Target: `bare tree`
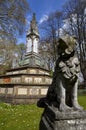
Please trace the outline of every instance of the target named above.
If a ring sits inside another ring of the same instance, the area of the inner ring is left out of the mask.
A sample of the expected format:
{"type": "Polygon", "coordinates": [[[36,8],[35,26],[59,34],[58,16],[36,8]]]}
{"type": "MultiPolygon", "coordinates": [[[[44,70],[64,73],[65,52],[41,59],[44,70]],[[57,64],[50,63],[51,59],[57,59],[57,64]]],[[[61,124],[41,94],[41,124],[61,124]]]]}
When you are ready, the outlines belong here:
{"type": "Polygon", "coordinates": [[[15,38],[18,34],[19,31],[20,35],[23,31],[26,20],[26,14],[29,9],[29,4],[28,6],[27,0],[0,0],[0,35],[2,38],[6,37],[10,37],[10,39],[13,35],[15,38]]]}
{"type": "Polygon", "coordinates": [[[6,40],[1,41],[0,39],[0,74],[6,73],[5,72],[6,70],[11,68],[13,64],[13,61],[16,60],[17,57],[16,56],[17,53],[16,52],[17,45],[14,43],[14,39],[13,41],[9,41],[5,39],[6,40]]]}
{"type": "Polygon", "coordinates": [[[44,40],[46,44],[47,43],[46,45],[48,49],[47,53],[48,51],[48,54],[50,50],[51,51],[50,53],[51,55],[49,56],[53,58],[51,58],[53,63],[56,61],[57,57],[57,39],[59,36],[59,30],[61,26],[62,22],[62,12],[60,11],[55,11],[57,12],[50,13],[47,20],[42,23],[41,28],[44,34],[43,42],[44,40]]]}
{"type": "Polygon", "coordinates": [[[43,40],[39,43],[41,43],[39,46],[39,53],[44,60],[47,64],[48,65],[48,69],[52,71],[54,66],[53,59],[53,50],[51,44],[50,45],[49,41],[46,40],[48,39],[44,40],[43,42],[43,40]]]}
{"type": "Polygon", "coordinates": [[[3,66],[1,67],[0,67],[0,71],[1,73],[5,72],[6,69],[10,69],[13,65],[14,63],[14,59],[15,61],[19,58],[19,54],[18,47],[16,44],[16,40],[14,40],[18,38],[18,35],[22,34],[25,28],[26,20],[26,18],[27,12],[31,11],[29,9],[29,5],[27,1],[28,0],[0,0],[0,66],[3,66]]]}
{"type": "Polygon", "coordinates": [[[68,21],[69,29],[65,31],[68,33],[77,37],[77,44],[78,50],[77,48],[79,58],[80,58],[81,71],[82,71],[85,82],[86,85],[86,1],[84,0],[69,0],[65,3],[64,8],[64,19],[66,19],[68,21]]]}
{"type": "Polygon", "coordinates": [[[17,45],[17,49],[18,53],[17,51],[18,55],[18,58],[21,60],[23,60],[25,52],[26,52],[26,45],[23,43],[19,43],[21,44],[17,45]]]}
{"type": "Polygon", "coordinates": [[[11,41],[6,40],[5,39],[3,43],[3,40],[0,45],[0,74],[6,73],[5,72],[6,70],[12,68],[18,67],[19,65],[19,61],[23,60],[24,55],[25,53],[25,48],[26,50],[25,45],[24,43],[16,44],[15,45],[14,40],[10,42],[11,41]]]}

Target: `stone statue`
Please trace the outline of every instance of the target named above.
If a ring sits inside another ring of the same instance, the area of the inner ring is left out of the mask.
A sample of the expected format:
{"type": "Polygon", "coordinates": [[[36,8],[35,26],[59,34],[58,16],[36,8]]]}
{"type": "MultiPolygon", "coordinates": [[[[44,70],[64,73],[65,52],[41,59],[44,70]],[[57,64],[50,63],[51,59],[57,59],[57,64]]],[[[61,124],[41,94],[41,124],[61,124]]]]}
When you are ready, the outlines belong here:
{"type": "Polygon", "coordinates": [[[38,106],[40,107],[44,107],[44,110],[42,115],[41,118],[39,126],[39,130],[86,130],[86,111],[84,111],[82,107],[78,104],[77,97],[78,81],[78,77],[80,70],[79,60],[78,59],[75,53],[75,45],[76,41],[73,37],[66,35],[68,36],[66,36],[59,38],[58,43],[58,58],[56,62],[55,70],[54,71],[52,84],[50,86],[48,90],[47,95],[46,97],[39,100],[38,102],[38,106]]]}
{"type": "Polygon", "coordinates": [[[46,107],[44,106],[48,105],[54,108],[58,108],[59,111],[63,111],[76,110],[80,110],[84,109],[78,104],[77,96],[78,82],[78,76],[80,72],[80,68],[79,61],[75,53],[75,46],[76,40],[72,37],[68,35],[60,38],[59,37],[58,44],[58,58],[56,62],[56,65],[55,70],[53,76],[53,80],[51,85],[48,90],[46,98],[42,99],[38,102],[38,106],[42,107],[46,107]]]}

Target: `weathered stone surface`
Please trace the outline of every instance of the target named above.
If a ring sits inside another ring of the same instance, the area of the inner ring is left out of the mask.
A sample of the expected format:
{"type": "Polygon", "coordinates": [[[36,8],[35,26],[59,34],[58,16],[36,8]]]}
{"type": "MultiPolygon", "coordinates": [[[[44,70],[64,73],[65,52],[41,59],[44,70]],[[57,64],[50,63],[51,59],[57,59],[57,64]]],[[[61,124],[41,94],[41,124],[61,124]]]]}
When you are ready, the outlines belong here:
{"type": "Polygon", "coordinates": [[[41,95],[46,95],[47,93],[48,88],[42,88],[41,91],[41,95]]]}
{"type": "Polygon", "coordinates": [[[14,63],[13,68],[7,71],[5,75],[1,75],[0,78],[0,101],[2,101],[15,104],[24,103],[22,104],[31,103],[35,103],[39,100],[38,99],[45,96],[47,92],[48,88],[51,83],[52,79],[52,75],[51,77],[50,72],[48,69],[48,66],[45,60],[40,56],[38,48],[39,44],[40,37],[38,31],[37,23],[36,20],[35,15],[34,13],[32,19],[30,23],[30,27],[27,33],[26,38],[26,52],[24,58],[20,61],[18,65],[16,65],[16,62],[14,63]]]}
{"type": "Polygon", "coordinates": [[[59,39],[58,50],[58,54],[59,56],[56,62],[56,64],[54,72],[52,84],[50,86],[48,90],[47,95],[45,98],[42,98],[39,100],[37,105],[40,107],[44,107],[45,108],[40,122],[39,130],[86,130],[86,111],[83,111],[83,107],[80,106],[78,102],[77,96],[78,84],[78,76],[80,72],[80,68],[79,61],[75,53],[75,44],[76,42],[74,38],[70,36],[66,36],[59,39]]]}
{"type": "Polygon", "coordinates": [[[27,88],[18,88],[18,95],[27,95],[27,88]]]}
{"type": "Polygon", "coordinates": [[[86,111],[73,111],[61,112],[56,109],[55,109],[51,107],[47,106],[45,109],[40,122],[39,130],[86,130],[86,111]]]}
{"type": "MultiPolygon", "coordinates": [[[[76,55],[75,50],[75,46],[76,42],[74,38],[70,36],[66,35],[68,36],[65,36],[59,39],[58,50],[58,55],[59,55],[57,60],[56,63],[55,69],[54,71],[52,84],[50,86],[47,93],[46,99],[47,103],[51,106],[51,105],[57,108],[61,111],[66,111],[71,109],[72,106],[75,110],[80,110],[84,109],[79,105],[77,98],[78,82],[78,78],[80,71],[80,66],[79,61],[76,55]]],[[[48,81],[49,82],[47,78],[46,81],[48,81]]],[[[45,103],[46,105],[46,102],[45,103]]]]}

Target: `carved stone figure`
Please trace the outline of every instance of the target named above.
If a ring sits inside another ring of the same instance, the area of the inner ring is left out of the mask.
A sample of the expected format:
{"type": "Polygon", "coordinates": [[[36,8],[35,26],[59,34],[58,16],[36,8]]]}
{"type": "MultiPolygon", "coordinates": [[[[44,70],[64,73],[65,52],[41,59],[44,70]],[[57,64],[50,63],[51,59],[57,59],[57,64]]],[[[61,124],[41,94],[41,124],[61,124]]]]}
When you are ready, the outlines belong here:
{"type": "Polygon", "coordinates": [[[78,77],[80,70],[79,60],[78,59],[75,53],[75,45],[76,41],[73,37],[66,35],[68,36],[66,36],[59,38],[58,43],[58,54],[59,56],[57,60],[52,83],[48,90],[47,97],[45,99],[41,99],[38,103],[38,106],[45,107],[47,104],[55,108],[58,108],[58,110],[63,111],[67,111],[72,109],[76,110],[80,110],[84,109],[78,104],[77,96],[78,82],[78,77]]]}

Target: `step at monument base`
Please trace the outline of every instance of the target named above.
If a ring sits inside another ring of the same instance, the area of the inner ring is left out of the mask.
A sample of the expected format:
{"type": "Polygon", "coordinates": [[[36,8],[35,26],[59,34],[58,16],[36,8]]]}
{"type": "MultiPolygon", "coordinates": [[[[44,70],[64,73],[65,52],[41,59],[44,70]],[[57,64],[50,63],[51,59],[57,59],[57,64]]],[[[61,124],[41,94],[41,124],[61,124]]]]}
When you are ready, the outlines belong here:
{"type": "Polygon", "coordinates": [[[39,130],[86,130],[86,111],[77,111],[61,112],[59,111],[54,109],[53,111],[52,107],[48,107],[44,110],[40,123],[39,130]]]}

